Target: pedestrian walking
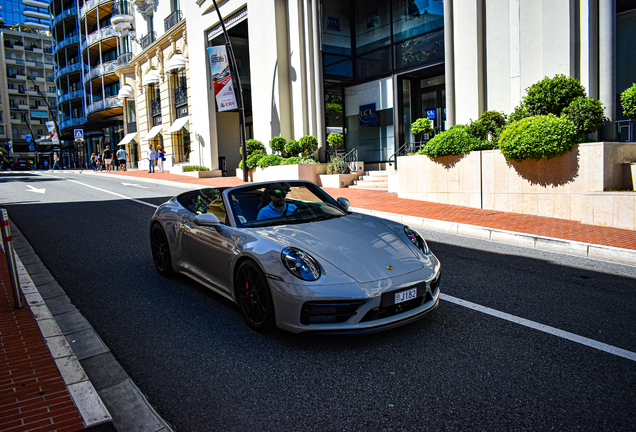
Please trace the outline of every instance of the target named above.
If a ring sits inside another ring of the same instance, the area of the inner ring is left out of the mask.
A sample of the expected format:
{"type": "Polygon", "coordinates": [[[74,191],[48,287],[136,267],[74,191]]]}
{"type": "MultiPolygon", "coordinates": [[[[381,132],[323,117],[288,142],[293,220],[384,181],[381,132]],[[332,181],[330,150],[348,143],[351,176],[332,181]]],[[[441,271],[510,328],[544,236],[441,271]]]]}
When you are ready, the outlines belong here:
{"type": "Polygon", "coordinates": [[[109,145],[107,145],[103,153],[103,161],[108,172],[112,170],[112,165],[113,153],[109,145]]]}
{"type": "Polygon", "coordinates": [[[97,158],[95,154],[96,153],[92,153],[90,159],[90,165],[93,171],[96,171],[97,169],[97,158]]]}
{"type": "Polygon", "coordinates": [[[52,168],[53,172],[56,168],[62,170],[62,169],[59,164],[59,157],[57,153],[54,153],[53,156],[54,163],[52,168]]]}
{"type": "Polygon", "coordinates": [[[161,145],[157,145],[157,163],[159,170],[159,172],[163,172],[163,162],[165,159],[165,155],[163,149],[161,145]]]}
{"type": "Polygon", "coordinates": [[[99,171],[103,171],[103,159],[101,154],[98,154],[97,157],[97,170],[99,171]]]}
{"type": "Polygon", "coordinates": [[[117,152],[116,154],[119,164],[119,165],[123,171],[126,171],[127,169],[126,165],[127,161],[127,155],[126,150],[122,147],[125,145],[121,144],[120,143],[120,148],[117,152]]]}
{"type": "Polygon", "coordinates": [[[156,152],[151,143],[149,147],[147,154],[148,155],[149,167],[149,173],[154,173],[154,166],[157,153],[156,152]]]}

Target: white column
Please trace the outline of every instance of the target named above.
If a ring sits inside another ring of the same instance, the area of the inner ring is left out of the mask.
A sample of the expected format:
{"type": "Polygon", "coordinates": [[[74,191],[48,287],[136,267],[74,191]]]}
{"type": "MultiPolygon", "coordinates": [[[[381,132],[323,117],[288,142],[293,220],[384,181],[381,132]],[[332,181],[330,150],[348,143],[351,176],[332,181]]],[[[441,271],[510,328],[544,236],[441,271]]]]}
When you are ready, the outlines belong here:
{"type": "Polygon", "coordinates": [[[616,0],[601,0],[599,7],[599,94],[601,102],[604,104],[606,117],[610,120],[607,125],[603,127],[602,135],[602,139],[607,140],[616,140],[615,113],[616,106],[615,87],[615,56],[616,0]]]}
{"type": "Polygon", "coordinates": [[[453,14],[453,0],[444,0],[444,32],[445,54],[445,71],[446,105],[446,130],[455,124],[455,83],[454,60],[454,37],[453,14]]]}

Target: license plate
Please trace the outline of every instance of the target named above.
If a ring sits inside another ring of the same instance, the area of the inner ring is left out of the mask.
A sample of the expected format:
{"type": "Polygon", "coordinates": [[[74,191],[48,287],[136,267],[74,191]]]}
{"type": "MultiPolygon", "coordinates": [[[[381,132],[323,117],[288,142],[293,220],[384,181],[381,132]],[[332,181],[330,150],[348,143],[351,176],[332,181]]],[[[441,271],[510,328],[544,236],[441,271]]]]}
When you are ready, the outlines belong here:
{"type": "Polygon", "coordinates": [[[395,294],[394,303],[396,304],[407,301],[413,299],[417,297],[417,288],[413,288],[408,290],[396,293],[395,294]]]}

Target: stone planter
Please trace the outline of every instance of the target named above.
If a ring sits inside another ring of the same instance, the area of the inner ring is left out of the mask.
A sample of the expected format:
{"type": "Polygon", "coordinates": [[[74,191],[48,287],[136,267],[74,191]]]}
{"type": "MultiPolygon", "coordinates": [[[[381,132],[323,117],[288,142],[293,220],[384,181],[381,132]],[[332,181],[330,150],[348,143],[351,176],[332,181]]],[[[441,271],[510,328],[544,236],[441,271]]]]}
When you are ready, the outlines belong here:
{"type": "Polygon", "coordinates": [[[626,162],[636,160],[636,143],[609,143],[602,142],[580,144],[567,154],[548,160],[515,162],[507,160],[498,149],[432,159],[426,156],[407,156],[398,158],[398,197],[484,209],[574,220],[592,224],[634,229],[636,194],[629,192],[613,200],[610,208],[596,208],[610,205],[608,199],[598,199],[609,190],[615,191],[626,190],[630,184],[628,176],[623,167],[626,162]]]}
{"type": "MultiPolygon", "coordinates": [[[[255,168],[249,171],[248,176],[250,181],[255,182],[295,180],[307,180],[319,185],[319,176],[326,173],[326,168],[327,164],[296,164],[294,165],[282,165],[263,168],[255,168]]],[[[242,171],[237,169],[237,173],[239,173],[242,180],[242,171]]]]}
{"type": "Polygon", "coordinates": [[[342,188],[346,187],[350,185],[359,178],[359,174],[335,174],[329,175],[325,174],[319,176],[320,180],[319,186],[323,187],[336,188],[342,188]]]}

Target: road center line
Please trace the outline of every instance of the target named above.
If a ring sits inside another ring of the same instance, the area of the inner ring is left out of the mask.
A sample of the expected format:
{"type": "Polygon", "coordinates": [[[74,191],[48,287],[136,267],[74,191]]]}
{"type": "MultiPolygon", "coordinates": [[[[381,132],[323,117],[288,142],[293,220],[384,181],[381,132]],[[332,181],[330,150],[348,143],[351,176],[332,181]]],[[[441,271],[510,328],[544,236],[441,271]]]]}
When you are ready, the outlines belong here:
{"type": "Polygon", "coordinates": [[[93,186],[74,180],[66,179],[65,180],[85,186],[91,188],[122,198],[133,201],[137,203],[145,205],[151,207],[155,209],[159,207],[160,206],[152,204],[136,199],[132,198],[110,191],[93,186]]]}
{"type": "Polygon", "coordinates": [[[522,318],[486,307],[454,297],[444,294],[440,294],[440,298],[443,300],[499,318],[518,324],[562,338],[593,348],[621,357],[634,361],[636,361],[636,353],[619,348],[565,331],[522,318]]]}

